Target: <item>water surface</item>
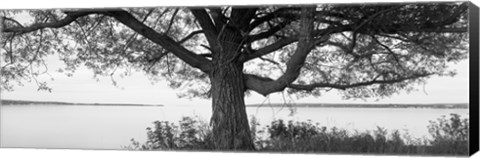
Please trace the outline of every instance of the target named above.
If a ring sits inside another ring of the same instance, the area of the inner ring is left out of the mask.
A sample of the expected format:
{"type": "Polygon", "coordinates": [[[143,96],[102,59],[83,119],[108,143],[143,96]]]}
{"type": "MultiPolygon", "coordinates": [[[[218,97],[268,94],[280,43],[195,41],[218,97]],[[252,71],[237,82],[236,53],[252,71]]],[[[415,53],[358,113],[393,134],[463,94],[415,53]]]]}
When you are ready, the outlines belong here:
{"type": "MultiPolygon", "coordinates": [[[[166,106],[162,107],[150,106],[89,106],[85,105],[79,106],[51,105],[14,105],[10,106],[2,106],[0,110],[0,147],[62,148],[99,149],[119,149],[123,146],[129,145],[131,137],[143,143],[146,138],[146,127],[151,127],[154,120],[166,120],[178,123],[182,116],[192,116],[197,115],[202,119],[208,122],[211,114],[211,106],[166,106]]],[[[280,119],[318,122],[321,126],[345,128],[352,131],[356,130],[360,131],[373,130],[380,126],[390,130],[398,128],[401,132],[407,130],[412,137],[420,138],[428,135],[427,125],[429,120],[435,120],[441,116],[456,113],[468,118],[468,109],[432,109],[410,108],[306,108],[271,107],[267,105],[262,107],[247,107],[247,115],[256,117],[263,127],[275,119],[280,119]],[[292,115],[291,111],[297,111],[292,115]]]]}

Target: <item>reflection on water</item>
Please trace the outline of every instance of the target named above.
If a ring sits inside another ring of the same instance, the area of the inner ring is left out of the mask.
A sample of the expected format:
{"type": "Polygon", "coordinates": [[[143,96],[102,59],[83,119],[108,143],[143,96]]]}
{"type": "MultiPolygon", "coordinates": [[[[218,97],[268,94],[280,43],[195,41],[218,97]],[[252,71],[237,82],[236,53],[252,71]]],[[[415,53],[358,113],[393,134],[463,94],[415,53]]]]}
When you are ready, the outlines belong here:
{"type": "MultiPolygon", "coordinates": [[[[146,138],[146,127],[152,126],[152,122],[156,120],[168,120],[176,123],[183,116],[192,116],[197,115],[207,122],[211,114],[211,106],[174,106],[156,107],[126,106],[86,106],[30,105],[28,106],[2,106],[0,114],[0,143],[1,147],[26,147],[49,148],[72,148],[95,149],[119,149],[123,146],[130,144],[130,139],[134,138],[142,143],[146,138]]],[[[389,129],[407,130],[411,136],[419,138],[428,135],[427,125],[429,120],[434,120],[443,115],[454,113],[459,114],[463,117],[468,117],[468,109],[423,109],[379,108],[296,108],[293,116],[288,107],[282,108],[263,106],[265,107],[247,107],[247,113],[256,117],[262,126],[268,125],[274,119],[296,120],[303,121],[309,120],[320,123],[321,126],[345,128],[351,131],[356,130],[362,131],[375,129],[379,126],[389,129]]]]}

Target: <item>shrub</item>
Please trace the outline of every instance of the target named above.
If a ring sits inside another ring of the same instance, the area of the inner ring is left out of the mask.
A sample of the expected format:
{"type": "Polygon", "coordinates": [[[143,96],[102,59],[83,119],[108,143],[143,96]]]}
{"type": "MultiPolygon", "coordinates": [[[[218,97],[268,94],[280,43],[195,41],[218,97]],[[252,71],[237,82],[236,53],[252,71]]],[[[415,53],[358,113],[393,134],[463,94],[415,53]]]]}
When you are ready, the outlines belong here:
{"type": "MultiPolygon", "coordinates": [[[[350,133],[346,130],[333,127],[329,129],[316,123],[315,125],[310,121],[305,122],[276,120],[266,127],[259,128],[260,125],[254,116],[250,120],[251,135],[258,151],[301,152],[334,153],[400,154],[442,155],[468,155],[468,136],[469,124],[468,119],[461,119],[459,115],[455,114],[451,114],[451,118],[447,119],[444,115],[436,121],[430,121],[428,129],[433,139],[411,139],[407,132],[402,135],[397,129],[389,134],[386,129],[379,127],[373,131],[358,132],[350,133]]],[[[167,121],[155,121],[153,128],[147,128],[147,141],[142,144],[132,139],[132,144],[126,147],[126,149],[137,150],[213,150],[212,132],[207,123],[202,122],[198,117],[184,117],[179,122],[179,126],[167,121]]]]}
{"type": "Polygon", "coordinates": [[[469,144],[468,146],[469,130],[469,120],[466,118],[462,119],[459,114],[450,114],[451,117],[448,120],[445,115],[435,121],[430,121],[430,125],[428,127],[429,132],[433,138],[430,142],[432,146],[430,149],[432,153],[445,154],[459,154],[463,155],[468,154],[469,144]]]}
{"type": "Polygon", "coordinates": [[[310,138],[312,136],[318,134],[319,130],[316,126],[311,123],[311,121],[303,122],[298,122],[288,121],[288,124],[284,124],[283,120],[279,119],[281,120],[276,120],[271,123],[271,126],[267,126],[269,134],[270,134],[270,138],[275,139],[281,138],[298,139],[310,138]]]}
{"type": "Polygon", "coordinates": [[[346,153],[400,153],[404,151],[405,144],[398,131],[394,131],[389,138],[387,131],[383,128],[379,127],[371,134],[369,131],[361,133],[357,132],[351,135],[347,130],[332,127],[328,131],[326,127],[319,127],[319,124],[313,125],[310,121],[304,122],[297,122],[289,121],[286,125],[283,120],[277,120],[272,122],[271,126],[268,126],[268,130],[270,137],[268,145],[261,150],[274,151],[305,152],[323,152],[346,153]]]}
{"type": "Polygon", "coordinates": [[[200,121],[199,117],[183,117],[179,122],[180,127],[176,125],[167,121],[157,121],[153,122],[154,126],[153,129],[149,127],[147,129],[147,140],[144,144],[140,144],[139,142],[132,139],[132,144],[124,148],[134,150],[198,150],[209,150],[213,149],[212,133],[209,127],[206,123],[200,121]]]}

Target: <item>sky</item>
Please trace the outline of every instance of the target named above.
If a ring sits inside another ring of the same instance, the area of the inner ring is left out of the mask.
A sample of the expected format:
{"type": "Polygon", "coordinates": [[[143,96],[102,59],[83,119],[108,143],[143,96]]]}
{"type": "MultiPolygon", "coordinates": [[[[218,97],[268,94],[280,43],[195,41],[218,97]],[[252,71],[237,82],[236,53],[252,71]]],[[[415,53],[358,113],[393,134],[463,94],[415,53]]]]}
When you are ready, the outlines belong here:
{"type": "MultiPolygon", "coordinates": [[[[178,98],[177,94],[180,90],[174,90],[168,87],[166,82],[157,82],[153,84],[146,76],[139,72],[135,72],[130,76],[123,78],[115,78],[119,86],[117,87],[113,85],[109,78],[102,78],[98,81],[93,78],[93,72],[85,68],[79,68],[72,77],[68,77],[64,74],[53,71],[61,67],[63,63],[60,62],[56,56],[50,56],[47,61],[51,76],[55,79],[48,82],[53,92],[41,91],[37,91],[37,85],[34,83],[27,83],[23,86],[16,86],[12,92],[2,91],[1,95],[1,99],[9,99],[47,101],[81,102],[88,103],[131,103],[152,104],[175,105],[210,105],[212,101],[203,99],[194,99],[178,98]]],[[[271,103],[377,103],[465,103],[469,101],[469,62],[466,60],[456,64],[452,64],[451,68],[457,70],[458,74],[454,77],[434,77],[428,80],[426,85],[417,87],[417,91],[408,94],[403,92],[399,94],[386,98],[378,100],[378,98],[363,100],[343,100],[337,92],[333,91],[326,93],[320,97],[309,97],[297,100],[295,96],[284,96],[280,93],[274,94],[264,97],[253,92],[252,95],[245,98],[246,104],[271,103]]]]}

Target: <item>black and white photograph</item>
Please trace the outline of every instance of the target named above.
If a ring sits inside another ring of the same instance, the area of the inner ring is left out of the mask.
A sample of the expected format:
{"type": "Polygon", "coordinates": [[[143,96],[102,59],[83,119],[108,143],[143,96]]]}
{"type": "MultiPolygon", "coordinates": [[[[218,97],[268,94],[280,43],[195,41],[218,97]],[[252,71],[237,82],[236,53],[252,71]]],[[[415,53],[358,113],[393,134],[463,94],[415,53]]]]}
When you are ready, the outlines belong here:
{"type": "Polygon", "coordinates": [[[478,93],[478,35],[472,36],[472,32],[478,34],[478,7],[470,1],[406,2],[365,2],[337,3],[333,1],[296,4],[292,0],[290,4],[277,4],[146,6],[113,6],[25,8],[0,8],[0,148],[99,150],[127,151],[132,153],[148,151],[161,152],[241,153],[310,155],[423,156],[469,156],[478,150],[478,94],[472,94],[472,88],[478,93]],[[477,50],[471,51],[473,44],[477,50]]]}

